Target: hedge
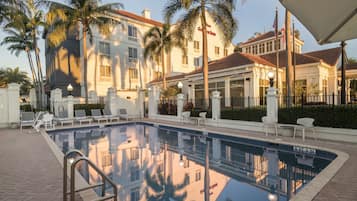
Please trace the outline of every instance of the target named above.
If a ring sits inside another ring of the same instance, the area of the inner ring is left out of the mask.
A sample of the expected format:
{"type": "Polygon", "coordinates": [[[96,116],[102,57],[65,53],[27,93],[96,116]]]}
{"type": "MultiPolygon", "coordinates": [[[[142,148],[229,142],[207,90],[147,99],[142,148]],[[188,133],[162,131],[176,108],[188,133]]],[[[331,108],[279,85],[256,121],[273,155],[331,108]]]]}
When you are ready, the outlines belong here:
{"type": "MultiPolygon", "coordinates": [[[[301,107],[283,108],[279,108],[278,114],[279,118],[279,123],[292,124],[296,124],[296,120],[299,118],[308,117],[315,119],[314,125],[317,126],[327,127],[342,128],[350,128],[357,129],[357,105],[342,105],[334,106],[322,105],[320,106],[307,106],[301,107]]],[[[224,119],[251,121],[261,122],[261,117],[266,116],[266,108],[242,108],[244,109],[224,110],[221,113],[221,118],[224,119]]]]}
{"type": "Polygon", "coordinates": [[[82,109],[85,110],[87,116],[90,116],[91,114],[91,109],[104,109],[104,104],[74,104],[74,110],[78,110],[82,109]]]}

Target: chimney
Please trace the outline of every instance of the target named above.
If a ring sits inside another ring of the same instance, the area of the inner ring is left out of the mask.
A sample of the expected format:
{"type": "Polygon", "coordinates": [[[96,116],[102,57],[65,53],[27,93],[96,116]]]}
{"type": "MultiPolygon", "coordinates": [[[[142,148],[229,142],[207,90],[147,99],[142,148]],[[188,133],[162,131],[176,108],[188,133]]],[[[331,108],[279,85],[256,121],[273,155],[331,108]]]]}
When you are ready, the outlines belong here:
{"type": "Polygon", "coordinates": [[[142,16],[148,19],[151,19],[151,11],[149,9],[145,8],[142,12],[142,16]]]}

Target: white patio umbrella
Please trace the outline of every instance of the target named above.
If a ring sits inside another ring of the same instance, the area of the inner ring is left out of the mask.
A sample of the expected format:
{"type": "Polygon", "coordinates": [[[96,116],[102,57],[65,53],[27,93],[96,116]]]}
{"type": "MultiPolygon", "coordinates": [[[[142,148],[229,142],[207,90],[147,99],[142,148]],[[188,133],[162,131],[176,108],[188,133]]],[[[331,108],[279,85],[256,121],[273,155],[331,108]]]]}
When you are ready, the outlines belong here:
{"type": "Polygon", "coordinates": [[[286,7],[312,34],[315,38],[319,44],[323,44],[335,42],[339,42],[357,38],[357,0],[280,0],[284,7],[286,7]]]}
{"type": "Polygon", "coordinates": [[[357,0],[278,0],[311,32],[319,44],[323,44],[335,42],[341,42],[342,55],[341,70],[341,76],[342,80],[341,85],[341,103],[346,104],[345,70],[345,53],[344,49],[345,45],[344,41],[357,38],[357,0]]]}

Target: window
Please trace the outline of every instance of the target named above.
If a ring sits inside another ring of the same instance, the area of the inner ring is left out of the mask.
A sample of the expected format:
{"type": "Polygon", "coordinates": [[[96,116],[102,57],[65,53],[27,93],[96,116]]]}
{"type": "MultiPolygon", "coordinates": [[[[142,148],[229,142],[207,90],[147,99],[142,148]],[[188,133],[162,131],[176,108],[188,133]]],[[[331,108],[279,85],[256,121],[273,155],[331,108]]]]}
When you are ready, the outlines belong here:
{"type": "Polygon", "coordinates": [[[131,148],[133,149],[130,149],[130,160],[135,160],[139,159],[139,150],[135,148],[131,148]]]}
{"type": "Polygon", "coordinates": [[[110,44],[106,42],[101,42],[103,41],[99,42],[99,48],[100,66],[100,77],[111,77],[111,67],[110,50],[110,44]]]}
{"type": "Polygon", "coordinates": [[[195,52],[199,51],[200,47],[199,49],[199,41],[194,41],[194,50],[195,52]]]}
{"type": "Polygon", "coordinates": [[[133,166],[135,167],[131,167],[130,170],[130,181],[132,182],[136,181],[140,179],[140,171],[138,166],[133,166]]]}
{"type": "Polygon", "coordinates": [[[136,62],[137,60],[137,48],[128,47],[130,48],[128,48],[129,56],[129,62],[136,62]]]}
{"type": "Polygon", "coordinates": [[[273,50],[272,45],[272,41],[269,41],[267,44],[267,52],[271,52],[273,50]]]}
{"type": "Polygon", "coordinates": [[[253,54],[257,54],[257,45],[254,45],[253,48],[253,54]]]}
{"type": "Polygon", "coordinates": [[[102,153],[101,151],[102,161],[102,166],[104,167],[111,166],[112,164],[112,155],[107,151],[103,151],[102,153]]]}
{"type": "Polygon", "coordinates": [[[250,46],[246,49],[248,49],[247,52],[248,53],[250,54],[251,52],[251,46],[250,46]]]}
{"type": "Polygon", "coordinates": [[[269,87],[270,86],[269,84],[269,80],[265,80],[261,79],[259,81],[259,93],[260,101],[260,105],[266,105],[266,91],[269,87]]]}
{"type": "Polygon", "coordinates": [[[132,79],[138,79],[138,70],[135,68],[129,68],[129,78],[132,79]]]}
{"type": "Polygon", "coordinates": [[[182,58],[182,64],[188,64],[188,56],[183,55],[182,58]]]}
{"type": "Polygon", "coordinates": [[[139,201],[140,199],[140,188],[134,188],[130,190],[130,201],[139,201]]]}
{"type": "Polygon", "coordinates": [[[259,47],[259,53],[261,54],[265,53],[265,44],[260,44],[259,47]]]}
{"type": "Polygon", "coordinates": [[[227,56],[228,54],[228,49],[225,48],[224,51],[224,56],[227,56]]]}
{"type": "Polygon", "coordinates": [[[201,171],[200,170],[196,170],[195,177],[195,181],[200,181],[201,179],[201,171]]]}
{"type": "Polygon", "coordinates": [[[185,159],[187,160],[184,160],[184,168],[189,168],[189,160],[185,159]]]}
{"type": "Polygon", "coordinates": [[[281,45],[280,40],[276,41],[275,42],[276,47],[275,45],[274,48],[276,50],[280,50],[281,49],[281,45]]]}
{"type": "Polygon", "coordinates": [[[199,67],[200,65],[200,58],[199,57],[195,57],[194,60],[194,65],[195,67],[199,67]]]}
{"type": "Polygon", "coordinates": [[[136,42],[137,38],[137,29],[136,27],[132,25],[128,25],[128,36],[129,40],[135,40],[136,42]]]}
{"type": "Polygon", "coordinates": [[[221,54],[220,53],[219,47],[215,47],[215,54],[217,55],[221,54]]]}

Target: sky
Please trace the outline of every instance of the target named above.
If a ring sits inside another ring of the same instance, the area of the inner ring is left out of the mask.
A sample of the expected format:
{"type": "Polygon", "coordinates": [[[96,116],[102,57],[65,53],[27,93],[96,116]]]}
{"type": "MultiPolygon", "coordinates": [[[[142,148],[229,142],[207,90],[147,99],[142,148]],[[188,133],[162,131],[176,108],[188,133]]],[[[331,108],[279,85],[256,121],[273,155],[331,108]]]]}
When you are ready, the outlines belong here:
{"type": "MultiPolygon", "coordinates": [[[[278,7],[279,15],[279,27],[281,28],[284,23],[285,10],[278,0],[238,0],[234,16],[238,22],[238,31],[233,40],[234,44],[245,41],[254,35],[255,32],[261,32],[273,30],[273,25],[276,7],[278,7]]],[[[163,12],[162,11],[165,5],[169,1],[165,0],[120,0],[116,1],[112,0],[104,0],[101,2],[119,2],[124,4],[124,10],[141,15],[141,11],[146,8],[150,10],[152,19],[162,21],[163,12]]],[[[0,68],[7,67],[20,67],[20,69],[30,72],[26,54],[21,54],[17,57],[9,52],[6,48],[6,46],[0,46],[0,68]]],[[[301,35],[301,39],[305,42],[302,51],[305,52],[336,47],[340,44],[336,43],[327,45],[319,45],[305,27],[293,17],[295,24],[295,28],[299,30],[301,35]]],[[[347,41],[347,56],[350,57],[357,58],[357,39],[353,40],[347,41]]],[[[42,65],[45,66],[45,52],[44,41],[41,39],[39,43],[42,65]]],[[[0,41],[6,36],[4,32],[0,31],[0,41]]]]}

